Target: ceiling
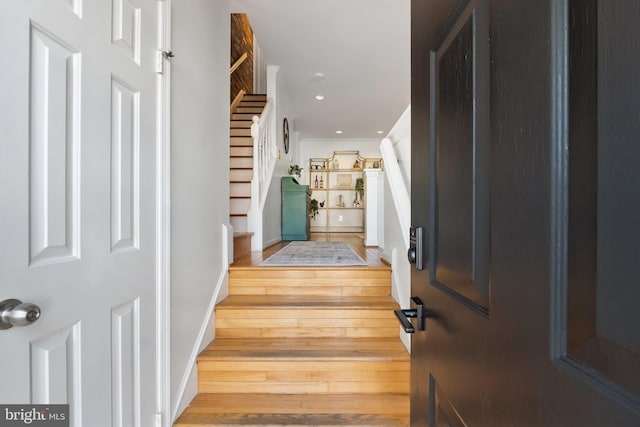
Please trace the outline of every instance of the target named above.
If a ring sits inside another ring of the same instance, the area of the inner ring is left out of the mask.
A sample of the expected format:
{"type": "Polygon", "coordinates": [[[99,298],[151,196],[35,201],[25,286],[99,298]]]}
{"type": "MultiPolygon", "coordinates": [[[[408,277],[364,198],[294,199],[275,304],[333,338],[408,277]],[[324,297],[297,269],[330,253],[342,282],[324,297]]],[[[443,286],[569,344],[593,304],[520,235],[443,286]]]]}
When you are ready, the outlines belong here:
{"type": "Polygon", "coordinates": [[[410,103],[410,0],[231,0],[231,13],[247,13],[259,45],[268,65],[279,65],[291,102],[293,131],[299,132],[299,139],[316,138],[380,138],[387,133],[410,103]],[[320,94],[325,96],[324,101],[315,101],[314,96],[320,94]],[[335,130],[342,130],[343,134],[337,135],[335,130]],[[376,134],[380,129],[384,135],[376,134]]]}

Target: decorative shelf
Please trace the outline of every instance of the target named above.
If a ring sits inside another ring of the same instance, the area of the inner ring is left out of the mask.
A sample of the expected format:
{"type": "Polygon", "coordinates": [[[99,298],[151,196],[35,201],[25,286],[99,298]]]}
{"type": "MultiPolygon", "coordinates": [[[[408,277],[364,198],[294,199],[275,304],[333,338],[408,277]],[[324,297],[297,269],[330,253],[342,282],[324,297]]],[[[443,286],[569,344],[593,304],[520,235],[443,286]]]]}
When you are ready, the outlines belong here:
{"type": "Polygon", "coordinates": [[[309,189],[312,193],[312,198],[325,203],[324,207],[319,207],[319,214],[312,220],[311,227],[312,231],[329,232],[364,232],[365,204],[360,194],[364,194],[364,187],[361,191],[355,190],[356,182],[361,179],[364,185],[364,169],[382,169],[383,164],[381,158],[365,158],[360,156],[359,151],[334,151],[331,157],[325,158],[310,158],[309,163],[309,189]],[[315,188],[316,179],[321,183],[322,187],[315,188]],[[358,200],[359,206],[352,206],[354,198],[358,200]],[[335,206],[340,200],[346,206],[335,206]],[[338,187],[338,183],[349,184],[338,187]]]}

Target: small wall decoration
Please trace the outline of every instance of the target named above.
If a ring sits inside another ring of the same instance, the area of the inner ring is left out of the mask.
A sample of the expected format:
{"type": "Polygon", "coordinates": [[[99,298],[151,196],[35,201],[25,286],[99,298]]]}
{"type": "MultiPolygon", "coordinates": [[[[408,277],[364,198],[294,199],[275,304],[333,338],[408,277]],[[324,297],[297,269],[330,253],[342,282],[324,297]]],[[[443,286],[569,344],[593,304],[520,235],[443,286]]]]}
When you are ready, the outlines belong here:
{"type": "Polygon", "coordinates": [[[283,138],[285,154],[289,153],[289,130],[288,119],[285,117],[283,121],[283,138]]]}

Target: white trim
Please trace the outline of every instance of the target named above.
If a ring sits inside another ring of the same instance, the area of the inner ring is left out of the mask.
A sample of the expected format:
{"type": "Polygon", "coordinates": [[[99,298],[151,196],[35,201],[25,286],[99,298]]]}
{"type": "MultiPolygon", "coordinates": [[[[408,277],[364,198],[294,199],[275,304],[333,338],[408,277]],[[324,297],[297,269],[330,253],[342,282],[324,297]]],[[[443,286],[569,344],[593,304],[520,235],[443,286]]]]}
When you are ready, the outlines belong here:
{"type": "MultiPolygon", "coordinates": [[[[171,171],[170,154],[170,91],[171,65],[169,61],[163,58],[163,73],[157,74],[156,82],[157,88],[157,104],[156,127],[157,142],[156,165],[156,285],[156,427],[170,427],[172,423],[169,417],[171,403],[170,398],[170,297],[171,293],[170,276],[170,246],[171,226],[170,207],[171,171]]],[[[158,50],[168,50],[171,42],[171,14],[172,0],[158,0],[157,5],[158,31],[158,50]]]]}
{"type": "Polygon", "coordinates": [[[265,249],[266,248],[273,245],[278,243],[282,241],[281,237],[275,237],[275,238],[265,242],[264,245],[265,249]]]}
{"type": "Polygon", "coordinates": [[[197,364],[197,357],[201,350],[206,335],[213,318],[215,308],[221,290],[225,288],[225,284],[228,284],[228,277],[229,255],[227,252],[228,244],[227,240],[233,237],[228,233],[231,228],[228,224],[222,224],[222,255],[223,261],[220,274],[199,331],[193,347],[177,391],[176,400],[173,402],[172,415],[171,419],[173,423],[178,418],[180,409],[186,407],[182,402],[186,395],[189,383],[193,383],[192,377],[197,364]]]}

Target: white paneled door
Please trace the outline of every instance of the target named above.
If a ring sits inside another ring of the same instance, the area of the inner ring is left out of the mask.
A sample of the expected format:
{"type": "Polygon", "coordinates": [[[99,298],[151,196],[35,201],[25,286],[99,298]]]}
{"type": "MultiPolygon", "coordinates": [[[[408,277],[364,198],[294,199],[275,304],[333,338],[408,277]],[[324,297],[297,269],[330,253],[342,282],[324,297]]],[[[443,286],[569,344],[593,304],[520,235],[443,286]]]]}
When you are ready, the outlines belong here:
{"type": "Polygon", "coordinates": [[[0,404],[70,404],[71,426],[152,426],[156,411],[156,164],[156,75],[153,68],[158,35],[156,0],[1,0],[0,5],[0,88],[0,301],[13,298],[40,306],[41,317],[32,325],[0,330],[1,364],[0,404]]]}

